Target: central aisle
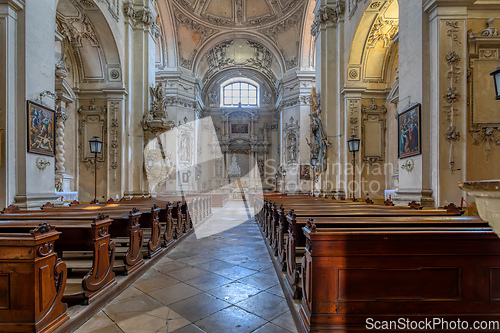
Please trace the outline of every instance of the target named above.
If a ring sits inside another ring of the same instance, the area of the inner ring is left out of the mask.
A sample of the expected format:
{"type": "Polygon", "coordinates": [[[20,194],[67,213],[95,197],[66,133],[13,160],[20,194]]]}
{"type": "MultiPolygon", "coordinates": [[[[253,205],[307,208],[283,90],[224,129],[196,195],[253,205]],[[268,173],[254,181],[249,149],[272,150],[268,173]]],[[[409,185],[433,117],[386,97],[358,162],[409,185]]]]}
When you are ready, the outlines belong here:
{"type": "Polygon", "coordinates": [[[233,201],[224,207],[213,209],[213,216],[192,235],[180,244],[100,312],[76,331],[82,333],[97,332],[101,333],[128,332],[133,333],[164,332],[172,333],[201,332],[218,333],[241,332],[271,333],[278,332],[296,332],[296,328],[272,263],[256,222],[248,214],[254,209],[247,209],[242,201],[233,201]]]}

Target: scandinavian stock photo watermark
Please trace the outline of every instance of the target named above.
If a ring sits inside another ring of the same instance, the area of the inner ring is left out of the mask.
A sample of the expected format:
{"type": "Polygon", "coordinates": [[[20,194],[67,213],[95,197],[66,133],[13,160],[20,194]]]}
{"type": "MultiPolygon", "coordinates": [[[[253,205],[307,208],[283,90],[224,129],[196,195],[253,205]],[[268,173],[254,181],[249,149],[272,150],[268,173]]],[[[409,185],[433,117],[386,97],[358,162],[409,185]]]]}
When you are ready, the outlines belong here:
{"type": "Polygon", "coordinates": [[[430,331],[434,330],[439,331],[466,331],[470,332],[487,331],[497,332],[500,331],[500,321],[469,321],[458,318],[455,320],[449,320],[437,317],[435,318],[424,318],[419,320],[406,318],[399,318],[395,320],[377,320],[373,318],[367,318],[365,322],[365,329],[372,331],[430,331]]]}

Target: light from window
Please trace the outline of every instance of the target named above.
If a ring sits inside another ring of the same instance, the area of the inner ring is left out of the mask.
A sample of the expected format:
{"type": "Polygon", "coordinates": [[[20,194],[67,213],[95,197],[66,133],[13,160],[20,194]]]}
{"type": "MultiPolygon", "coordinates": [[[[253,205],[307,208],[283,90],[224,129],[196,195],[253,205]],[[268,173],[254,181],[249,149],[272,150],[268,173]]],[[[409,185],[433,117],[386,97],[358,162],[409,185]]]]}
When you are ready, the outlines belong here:
{"type": "Polygon", "coordinates": [[[243,82],[237,82],[226,85],[223,89],[223,106],[257,106],[257,87],[251,84],[243,82]]]}

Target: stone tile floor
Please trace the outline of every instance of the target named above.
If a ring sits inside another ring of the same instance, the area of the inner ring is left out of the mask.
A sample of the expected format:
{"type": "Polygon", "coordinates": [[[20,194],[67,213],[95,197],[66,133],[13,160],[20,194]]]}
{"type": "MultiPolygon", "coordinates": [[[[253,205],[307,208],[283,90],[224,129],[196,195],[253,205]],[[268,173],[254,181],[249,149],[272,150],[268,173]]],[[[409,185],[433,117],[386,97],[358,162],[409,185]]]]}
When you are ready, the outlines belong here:
{"type": "Polygon", "coordinates": [[[77,330],[78,333],[112,333],[116,332],[145,333],[153,332],[164,333],[187,333],[198,332],[221,333],[239,332],[272,333],[288,333],[297,331],[274,268],[259,230],[253,218],[249,219],[248,211],[242,202],[234,201],[222,208],[213,210],[213,216],[197,229],[196,233],[187,238],[132,285],[77,330]]]}

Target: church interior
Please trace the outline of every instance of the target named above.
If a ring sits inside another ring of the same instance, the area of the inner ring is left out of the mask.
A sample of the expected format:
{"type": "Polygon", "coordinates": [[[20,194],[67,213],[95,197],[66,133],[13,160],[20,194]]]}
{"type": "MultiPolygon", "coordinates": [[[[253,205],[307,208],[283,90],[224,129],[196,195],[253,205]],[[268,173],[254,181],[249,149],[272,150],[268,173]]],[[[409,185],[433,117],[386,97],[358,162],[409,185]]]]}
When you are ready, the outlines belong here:
{"type": "Polygon", "coordinates": [[[500,0],[0,0],[0,279],[0,332],[112,333],[117,332],[245,332],[266,333],[347,332],[428,330],[470,332],[500,332],[500,111],[500,0]]]}

